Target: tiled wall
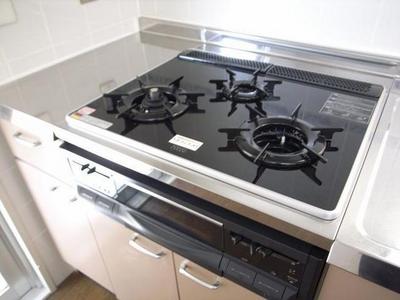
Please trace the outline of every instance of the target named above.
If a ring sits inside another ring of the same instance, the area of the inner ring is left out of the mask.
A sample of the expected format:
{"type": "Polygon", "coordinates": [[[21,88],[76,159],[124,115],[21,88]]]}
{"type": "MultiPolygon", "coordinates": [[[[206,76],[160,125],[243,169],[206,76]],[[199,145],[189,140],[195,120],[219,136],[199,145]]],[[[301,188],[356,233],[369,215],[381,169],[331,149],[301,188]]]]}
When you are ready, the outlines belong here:
{"type": "Polygon", "coordinates": [[[124,35],[138,30],[137,19],[139,9],[137,0],[99,0],[82,5],[79,0],[12,0],[17,16],[17,22],[0,27],[0,83],[42,67],[49,64],[124,35]]]}
{"type": "Polygon", "coordinates": [[[337,0],[333,1],[315,0],[180,0],[140,0],[141,15],[152,16],[179,21],[210,26],[239,32],[271,37],[333,47],[373,53],[400,57],[400,0],[337,0]]]}

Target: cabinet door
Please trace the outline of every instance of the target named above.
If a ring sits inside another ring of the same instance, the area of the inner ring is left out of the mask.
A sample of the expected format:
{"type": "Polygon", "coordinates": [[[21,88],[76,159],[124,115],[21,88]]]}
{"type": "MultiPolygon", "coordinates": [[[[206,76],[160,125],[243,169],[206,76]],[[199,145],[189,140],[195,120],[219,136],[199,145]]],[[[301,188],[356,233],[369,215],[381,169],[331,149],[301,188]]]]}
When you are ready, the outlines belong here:
{"type": "Polygon", "coordinates": [[[178,296],[172,255],[171,251],[163,247],[132,231],[106,216],[98,212],[92,211],[89,216],[96,237],[113,285],[116,296],[120,300],[177,300],[178,296]]]}
{"type": "Polygon", "coordinates": [[[108,289],[113,290],[103,262],[93,233],[87,215],[88,207],[84,200],[79,199],[75,197],[75,191],[70,187],[63,184],[57,180],[43,173],[37,169],[21,161],[17,161],[20,170],[28,186],[52,237],[61,255],[66,262],[108,289]]]}
{"type": "Polygon", "coordinates": [[[174,253],[174,257],[180,300],[205,300],[203,299],[212,300],[259,300],[263,298],[227,279],[218,276],[196,264],[174,253]]]}

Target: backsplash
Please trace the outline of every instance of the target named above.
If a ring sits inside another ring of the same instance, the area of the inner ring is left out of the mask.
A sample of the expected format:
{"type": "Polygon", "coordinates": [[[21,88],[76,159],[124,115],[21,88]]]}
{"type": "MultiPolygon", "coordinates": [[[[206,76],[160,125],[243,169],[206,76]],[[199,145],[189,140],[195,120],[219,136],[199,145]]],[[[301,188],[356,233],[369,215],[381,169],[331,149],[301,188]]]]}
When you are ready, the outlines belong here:
{"type": "Polygon", "coordinates": [[[137,19],[139,12],[138,0],[98,0],[81,5],[79,0],[12,0],[17,18],[17,22],[0,27],[0,83],[7,81],[38,69],[97,46],[138,30],[137,19]]]}
{"type": "Polygon", "coordinates": [[[161,18],[188,23],[204,25],[238,32],[331,47],[390,56],[400,57],[400,37],[399,30],[400,20],[399,16],[400,6],[400,0],[340,0],[334,1],[312,0],[206,0],[140,0],[141,15],[161,18]]]}

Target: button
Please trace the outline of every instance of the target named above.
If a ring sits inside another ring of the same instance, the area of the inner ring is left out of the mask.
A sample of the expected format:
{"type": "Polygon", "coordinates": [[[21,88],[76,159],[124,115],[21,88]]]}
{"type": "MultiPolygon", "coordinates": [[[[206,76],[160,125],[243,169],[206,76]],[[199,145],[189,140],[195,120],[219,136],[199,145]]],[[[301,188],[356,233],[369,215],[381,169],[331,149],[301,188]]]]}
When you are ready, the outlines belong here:
{"type": "Polygon", "coordinates": [[[78,186],[77,191],[78,189],[78,193],[81,197],[93,202],[95,202],[95,200],[98,196],[97,194],[80,186],[78,186]]]}
{"type": "Polygon", "coordinates": [[[254,285],[253,283],[254,288],[263,293],[263,296],[269,299],[281,299],[282,296],[285,290],[285,286],[273,280],[259,274],[258,274],[255,279],[254,285]]]}
{"type": "Polygon", "coordinates": [[[271,254],[272,252],[272,250],[267,248],[263,246],[258,246],[256,249],[256,253],[260,255],[264,258],[265,258],[271,254]]]}
{"type": "Polygon", "coordinates": [[[290,284],[295,285],[298,281],[298,279],[292,276],[288,275],[287,276],[287,280],[290,284]]]}
{"type": "Polygon", "coordinates": [[[233,244],[233,245],[237,245],[243,238],[242,236],[235,233],[231,233],[230,236],[231,236],[231,240],[233,244]]]}
{"type": "Polygon", "coordinates": [[[229,264],[225,273],[236,279],[241,282],[251,286],[254,280],[254,278],[256,274],[255,272],[237,263],[231,261],[229,264]]]}
{"type": "Polygon", "coordinates": [[[114,205],[115,204],[110,201],[106,199],[99,197],[98,197],[95,202],[95,203],[97,206],[109,211],[112,211],[114,205]]]}

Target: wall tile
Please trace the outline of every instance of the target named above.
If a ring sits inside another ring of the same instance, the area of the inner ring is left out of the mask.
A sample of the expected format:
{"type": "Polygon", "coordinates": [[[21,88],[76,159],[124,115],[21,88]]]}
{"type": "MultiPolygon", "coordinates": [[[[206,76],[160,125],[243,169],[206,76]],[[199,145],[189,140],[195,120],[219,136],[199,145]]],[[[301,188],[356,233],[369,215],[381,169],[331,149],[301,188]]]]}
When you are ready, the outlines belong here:
{"type": "Polygon", "coordinates": [[[113,40],[118,37],[123,35],[123,28],[122,23],[118,23],[107,27],[102,27],[101,29],[97,30],[96,30],[91,33],[92,41],[94,45],[101,44],[107,41],[113,40]]]}
{"type": "Polygon", "coordinates": [[[140,14],[138,10],[139,6],[138,4],[138,0],[119,0],[120,4],[120,12],[121,20],[134,19],[136,19],[140,14]]]}
{"type": "Polygon", "coordinates": [[[157,4],[155,0],[139,0],[140,14],[144,16],[155,16],[157,15],[156,10],[156,6],[157,4]]]}
{"type": "Polygon", "coordinates": [[[76,55],[127,34],[138,32],[137,18],[139,14],[138,0],[99,0],[82,5],[78,0],[14,0],[17,17],[16,23],[0,27],[0,84],[12,78],[16,78],[51,64],[57,60],[76,55]]]}
{"type": "Polygon", "coordinates": [[[121,20],[119,1],[113,0],[104,0],[98,1],[90,2],[84,5],[84,8],[87,18],[89,29],[92,32],[98,31],[120,22],[121,20]]]}
{"type": "Polygon", "coordinates": [[[8,61],[13,74],[22,74],[28,71],[33,71],[47,64],[56,58],[52,47],[48,48],[42,49],[41,50],[22,58],[12,60],[8,61]]]}
{"type": "Polygon", "coordinates": [[[51,37],[52,41],[55,45],[65,43],[71,40],[75,40],[87,36],[89,33],[88,25],[85,14],[79,1],[63,0],[41,0],[43,10],[51,37]]]}
{"type": "Polygon", "coordinates": [[[33,53],[37,52],[41,49],[48,48],[50,44],[50,40],[46,28],[39,1],[31,0],[15,0],[13,1],[17,14],[17,22],[6,26],[1,27],[0,34],[0,44],[7,59],[12,60],[25,57],[33,53]]]}

